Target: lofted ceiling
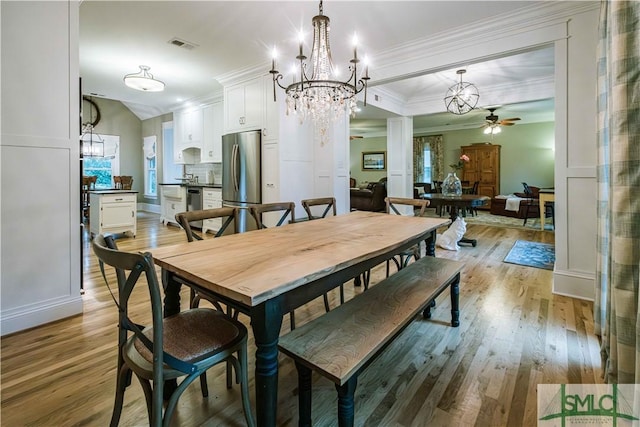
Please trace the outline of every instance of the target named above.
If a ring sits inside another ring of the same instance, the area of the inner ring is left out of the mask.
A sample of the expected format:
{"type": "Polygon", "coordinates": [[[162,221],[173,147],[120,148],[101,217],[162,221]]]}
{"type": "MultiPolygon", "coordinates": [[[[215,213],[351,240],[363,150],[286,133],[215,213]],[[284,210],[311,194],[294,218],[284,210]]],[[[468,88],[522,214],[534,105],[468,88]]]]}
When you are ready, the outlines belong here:
{"type": "MultiPolygon", "coordinates": [[[[318,13],[318,1],[105,1],[83,0],[80,6],[80,70],[83,93],[122,101],[142,120],[180,108],[187,102],[222,92],[222,83],[242,74],[269,70],[273,46],[277,46],[279,53],[278,64],[281,71],[286,72],[295,57],[298,34],[302,28],[305,35],[305,51],[309,52],[311,41],[311,18],[318,13]],[[124,86],[122,78],[125,74],[138,72],[138,65],[147,65],[154,76],[166,83],[166,91],[157,93],[140,92],[124,86]],[[190,49],[169,43],[175,38],[192,45],[190,49]]],[[[444,96],[448,87],[457,81],[456,68],[466,68],[464,80],[476,84],[481,95],[478,107],[498,106],[497,114],[502,118],[517,116],[522,118],[522,123],[553,120],[553,100],[548,88],[553,86],[554,58],[553,48],[544,46],[528,52],[509,53],[477,63],[457,64],[448,69],[427,71],[410,76],[394,75],[377,71],[389,66],[383,62],[391,53],[408,45],[415,45],[455,30],[477,25],[534,8],[545,2],[529,1],[334,1],[324,2],[324,14],[331,19],[331,45],[335,66],[345,67],[352,54],[351,40],[355,31],[360,42],[359,56],[368,55],[370,59],[371,88],[373,93],[391,97],[403,105],[404,111],[392,113],[369,105],[352,120],[352,133],[376,134],[386,125],[386,118],[399,114],[414,116],[414,129],[448,129],[481,126],[488,112],[482,108],[460,117],[444,112],[444,96]]]]}

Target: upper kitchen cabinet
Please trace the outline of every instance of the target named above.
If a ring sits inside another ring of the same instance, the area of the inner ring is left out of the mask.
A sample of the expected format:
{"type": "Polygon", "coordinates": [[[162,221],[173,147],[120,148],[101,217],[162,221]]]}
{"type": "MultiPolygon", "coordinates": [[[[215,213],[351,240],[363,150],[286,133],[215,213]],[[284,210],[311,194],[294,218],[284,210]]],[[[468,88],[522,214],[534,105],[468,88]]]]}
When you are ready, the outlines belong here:
{"type": "Polygon", "coordinates": [[[263,125],[264,99],[263,88],[263,78],[259,77],[242,83],[232,85],[225,87],[224,94],[224,129],[225,133],[229,133],[241,131],[261,129],[263,125]]]}
{"type": "Polygon", "coordinates": [[[201,157],[200,161],[204,163],[218,163],[222,162],[222,136],[223,132],[224,108],[222,102],[218,102],[208,105],[203,108],[203,147],[201,153],[201,157]]]}
{"type": "Polygon", "coordinates": [[[199,108],[182,111],[176,114],[178,135],[177,144],[183,148],[202,148],[203,132],[203,109],[199,108]]]}

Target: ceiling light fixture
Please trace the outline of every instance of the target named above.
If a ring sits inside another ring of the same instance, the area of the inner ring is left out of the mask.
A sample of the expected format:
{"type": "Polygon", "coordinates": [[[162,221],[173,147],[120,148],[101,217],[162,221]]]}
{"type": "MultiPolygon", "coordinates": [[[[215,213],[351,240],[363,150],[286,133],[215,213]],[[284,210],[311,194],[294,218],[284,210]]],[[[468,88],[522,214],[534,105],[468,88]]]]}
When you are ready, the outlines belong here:
{"type": "Polygon", "coordinates": [[[325,140],[330,119],[336,118],[346,111],[353,116],[357,107],[355,96],[364,90],[364,103],[366,107],[366,91],[369,78],[366,60],[363,75],[358,78],[357,65],[360,61],[357,55],[357,41],[354,36],[353,57],[348,68],[350,76],[345,82],[336,79],[337,74],[332,61],[332,56],[329,41],[329,29],[330,19],[323,14],[323,1],[319,2],[319,14],[312,19],[314,38],[309,65],[310,69],[307,69],[306,57],[303,53],[303,43],[301,34],[299,46],[299,52],[296,58],[299,62],[298,66],[294,68],[292,83],[284,87],[280,82],[284,77],[276,68],[276,52],[274,48],[271,72],[273,79],[274,101],[276,100],[276,84],[286,92],[287,114],[299,114],[301,123],[307,116],[311,116],[323,144],[325,140]]]}
{"type": "Polygon", "coordinates": [[[100,113],[95,103],[92,98],[83,96],[83,99],[87,101],[90,109],[87,122],[83,123],[82,128],[81,142],[82,154],[83,157],[104,157],[104,142],[100,135],[93,133],[94,125],[100,121],[100,113]],[[94,120],[94,114],[93,109],[95,104],[96,110],[96,115],[94,120]]]}
{"type": "Polygon", "coordinates": [[[165,87],[164,82],[154,79],[153,75],[149,73],[150,67],[143,65],[139,65],[140,72],[125,75],[124,82],[127,86],[137,90],[149,92],[156,92],[163,91],[165,87]]]}
{"type": "Polygon", "coordinates": [[[467,70],[461,69],[456,72],[460,77],[460,81],[449,88],[445,97],[444,100],[447,111],[457,115],[462,115],[467,113],[474,109],[478,102],[479,98],[479,92],[475,85],[462,81],[462,76],[467,70]]]}
{"type": "Polygon", "coordinates": [[[486,127],[485,128],[483,132],[485,134],[490,134],[492,135],[497,134],[501,132],[501,128],[500,124],[496,123],[492,124],[491,124],[486,127]]]}

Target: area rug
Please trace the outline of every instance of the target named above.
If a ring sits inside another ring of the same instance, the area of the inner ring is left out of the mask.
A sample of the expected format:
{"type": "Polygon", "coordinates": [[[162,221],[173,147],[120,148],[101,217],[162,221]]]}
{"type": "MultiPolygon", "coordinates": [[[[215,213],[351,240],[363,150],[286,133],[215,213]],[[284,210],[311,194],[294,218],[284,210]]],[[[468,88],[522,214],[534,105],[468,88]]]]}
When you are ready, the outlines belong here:
{"type": "Polygon", "coordinates": [[[504,262],[520,265],[529,266],[542,269],[553,270],[555,259],[555,254],[554,245],[548,244],[521,240],[517,240],[504,260],[504,262]]]}
{"type": "MultiPolygon", "coordinates": [[[[500,227],[525,229],[536,230],[540,230],[540,222],[539,218],[530,218],[524,226],[523,223],[523,219],[509,217],[498,215],[494,215],[486,211],[479,210],[477,215],[473,216],[468,214],[464,219],[467,224],[473,224],[486,225],[500,227]]],[[[549,222],[545,226],[545,231],[554,231],[553,225],[549,222]]],[[[439,217],[433,210],[429,210],[425,215],[428,216],[439,217]]],[[[442,216],[448,217],[448,214],[442,216]]]]}

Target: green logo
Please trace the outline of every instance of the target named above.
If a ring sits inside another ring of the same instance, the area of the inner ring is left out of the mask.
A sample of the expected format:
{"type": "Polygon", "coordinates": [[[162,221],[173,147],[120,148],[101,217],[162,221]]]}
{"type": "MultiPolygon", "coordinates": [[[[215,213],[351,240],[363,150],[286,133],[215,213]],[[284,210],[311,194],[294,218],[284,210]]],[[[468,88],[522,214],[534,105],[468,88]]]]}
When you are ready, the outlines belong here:
{"type": "MultiPolygon", "coordinates": [[[[566,426],[567,420],[572,425],[602,423],[610,424],[616,427],[619,420],[634,421],[640,420],[635,416],[633,407],[634,395],[638,397],[639,389],[633,385],[608,385],[560,384],[558,390],[557,385],[538,385],[538,407],[539,421],[549,421],[553,420],[560,421],[562,427],[566,426]]],[[[542,426],[547,424],[538,422],[542,426]]]]}

